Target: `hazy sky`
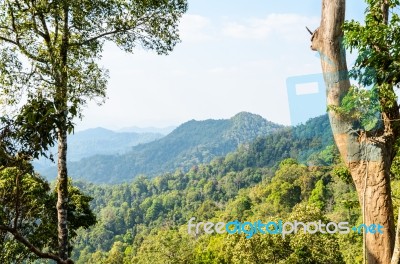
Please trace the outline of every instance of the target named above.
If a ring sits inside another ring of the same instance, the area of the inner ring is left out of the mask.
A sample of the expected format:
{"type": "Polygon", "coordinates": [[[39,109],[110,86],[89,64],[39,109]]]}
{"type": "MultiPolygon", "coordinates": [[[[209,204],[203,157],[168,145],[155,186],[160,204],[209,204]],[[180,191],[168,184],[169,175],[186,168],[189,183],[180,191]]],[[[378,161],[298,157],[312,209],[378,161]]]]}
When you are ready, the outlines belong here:
{"type": "MultiPolygon", "coordinates": [[[[318,91],[318,87],[310,78],[321,73],[319,58],[317,54],[310,50],[310,34],[304,29],[307,25],[312,31],[318,27],[320,19],[321,0],[304,0],[300,1],[288,0],[275,1],[259,0],[189,0],[189,7],[180,24],[181,41],[169,56],[159,56],[151,51],[136,50],[135,54],[127,54],[112,45],[107,44],[101,64],[110,70],[107,102],[100,107],[91,102],[84,111],[84,119],[77,122],[77,130],[100,126],[112,129],[118,129],[131,126],[152,126],[161,127],[180,124],[192,119],[196,120],[229,118],[242,110],[258,114],[271,121],[283,124],[297,123],[290,115],[289,102],[287,81],[300,79],[303,83],[295,89],[304,89],[303,93],[318,91]]],[[[362,0],[348,0],[347,18],[361,19],[365,8],[362,0]]],[[[319,97],[306,107],[315,107],[314,111],[302,111],[311,116],[324,111],[324,99],[319,97]]],[[[299,95],[301,90],[296,90],[299,95]]]]}

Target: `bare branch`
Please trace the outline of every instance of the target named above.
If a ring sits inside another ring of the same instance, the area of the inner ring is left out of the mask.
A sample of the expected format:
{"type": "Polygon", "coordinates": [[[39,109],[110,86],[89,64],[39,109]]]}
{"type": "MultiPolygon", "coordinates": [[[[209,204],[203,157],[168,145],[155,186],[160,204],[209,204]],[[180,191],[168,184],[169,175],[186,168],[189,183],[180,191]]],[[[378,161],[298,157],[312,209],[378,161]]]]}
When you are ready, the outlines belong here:
{"type": "Polygon", "coordinates": [[[41,11],[38,15],[39,15],[42,26],[44,30],[44,34],[43,38],[44,38],[50,49],[51,47],[51,40],[49,31],[43,14],[41,11]]]}
{"type": "Polygon", "coordinates": [[[309,35],[313,35],[313,32],[306,26],[307,31],[311,34],[309,35]]]}
{"type": "Polygon", "coordinates": [[[12,44],[16,46],[18,46],[18,43],[15,41],[4,37],[0,36],[0,40],[2,40],[8,43],[12,44]]]}
{"type": "Polygon", "coordinates": [[[93,37],[82,42],[76,43],[71,43],[71,45],[74,45],[79,46],[84,45],[101,38],[104,37],[118,33],[125,32],[130,30],[132,29],[121,30],[119,29],[111,31],[107,32],[106,32],[97,36],[93,37]]]}
{"type": "Polygon", "coordinates": [[[80,46],[85,45],[93,41],[95,41],[101,38],[109,36],[114,34],[126,32],[130,31],[141,26],[147,22],[151,17],[155,15],[160,14],[160,12],[155,12],[143,17],[141,22],[134,25],[135,26],[123,28],[119,28],[109,31],[103,33],[96,36],[90,38],[81,42],[72,43],[69,45],[74,46],[80,46]]]}
{"type": "Polygon", "coordinates": [[[39,29],[37,25],[35,17],[36,16],[33,12],[32,15],[33,26],[35,33],[36,33],[40,36],[45,39],[45,33],[39,30],[39,29]]]}
{"type": "Polygon", "coordinates": [[[72,264],[73,262],[71,259],[63,260],[58,256],[52,253],[47,252],[43,252],[28,241],[24,236],[19,233],[17,229],[8,227],[4,225],[0,225],[0,229],[9,233],[19,242],[25,246],[33,253],[39,257],[41,258],[54,260],[55,261],[60,264],[72,264]]]}

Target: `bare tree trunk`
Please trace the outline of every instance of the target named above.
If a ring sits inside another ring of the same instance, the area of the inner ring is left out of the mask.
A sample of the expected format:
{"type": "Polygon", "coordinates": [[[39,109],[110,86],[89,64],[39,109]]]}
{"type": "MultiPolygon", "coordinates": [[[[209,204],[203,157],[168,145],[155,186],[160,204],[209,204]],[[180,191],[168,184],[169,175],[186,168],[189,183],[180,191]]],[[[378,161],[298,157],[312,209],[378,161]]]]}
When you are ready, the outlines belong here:
{"type": "Polygon", "coordinates": [[[58,89],[57,93],[60,115],[60,121],[58,129],[58,181],[57,190],[58,198],[57,202],[58,224],[59,257],[64,260],[68,260],[68,225],[67,221],[68,205],[68,201],[69,197],[68,192],[67,154],[67,127],[68,107],[67,103],[68,99],[68,73],[67,69],[68,61],[69,35],[69,8],[68,3],[66,0],[63,4],[63,34],[60,51],[61,60],[60,79],[60,86],[58,89]]]}
{"type": "MultiPolygon", "coordinates": [[[[385,127],[385,134],[372,137],[360,128],[357,123],[341,117],[333,111],[329,111],[329,116],[334,138],[342,157],[350,171],[356,187],[363,214],[365,225],[378,224],[384,225],[383,234],[366,234],[364,239],[365,247],[365,257],[369,263],[390,263],[394,245],[394,220],[391,195],[389,173],[393,155],[394,136],[385,127]]],[[[349,90],[350,86],[348,76],[345,52],[341,44],[343,36],[342,26],[345,18],[345,0],[323,0],[321,25],[313,34],[311,48],[321,53],[321,64],[327,91],[327,105],[340,106],[341,100],[349,90]]]]}
{"type": "Polygon", "coordinates": [[[57,202],[58,228],[59,254],[59,257],[64,260],[68,260],[68,238],[67,219],[68,197],[68,187],[67,160],[67,133],[65,129],[60,129],[58,132],[58,165],[57,190],[58,198],[57,202]]]}

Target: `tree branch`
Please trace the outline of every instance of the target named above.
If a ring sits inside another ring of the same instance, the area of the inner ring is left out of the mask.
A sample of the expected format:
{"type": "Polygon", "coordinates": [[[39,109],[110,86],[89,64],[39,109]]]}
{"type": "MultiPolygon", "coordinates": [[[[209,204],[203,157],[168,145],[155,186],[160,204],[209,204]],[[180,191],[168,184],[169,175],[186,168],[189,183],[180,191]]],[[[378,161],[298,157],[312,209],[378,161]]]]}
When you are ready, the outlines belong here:
{"type": "Polygon", "coordinates": [[[134,26],[123,28],[113,29],[115,30],[105,32],[103,33],[88,39],[81,42],[72,43],[69,45],[74,46],[80,46],[85,45],[91,42],[107,36],[112,35],[118,33],[127,32],[134,29],[139,27],[149,20],[152,16],[161,14],[159,13],[161,12],[154,12],[156,13],[152,13],[147,16],[143,17],[141,22],[134,25],[134,26]]]}
{"type": "Polygon", "coordinates": [[[104,37],[118,33],[125,32],[130,30],[134,28],[130,28],[130,29],[123,30],[117,29],[112,31],[106,32],[91,38],[86,40],[82,42],[71,43],[70,45],[73,46],[81,46],[87,44],[91,42],[99,39],[103,37],[104,37]]]}
{"type": "Polygon", "coordinates": [[[11,228],[7,226],[3,225],[0,225],[0,229],[9,233],[19,242],[25,246],[33,253],[39,257],[41,258],[54,260],[55,261],[60,264],[72,264],[74,263],[71,259],[63,260],[58,256],[52,253],[47,252],[43,252],[32,244],[22,235],[15,228],[11,228]]]}
{"type": "Polygon", "coordinates": [[[18,43],[15,41],[4,37],[0,36],[0,40],[2,40],[8,43],[12,44],[16,46],[18,46],[18,43]]]}
{"type": "Polygon", "coordinates": [[[20,204],[20,178],[22,175],[21,176],[19,172],[16,176],[16,191],[15,208],[14,226],[15,229],[18,228],[19,208],[20,204]]]}
{"type": "Polygon", "coordinates": [[[49,31],[44,17],[43,13],[39,12],[41,13],[38,13],[42,26],[44,30],[44,35],[43,37],[46,42],[47,43],[49,48],[51,48],[51,40],[49,31]]]}
{"type": "Polygon", "coordinates": [[[45,63],[46,63],[46,61],[42,59],[41,59],[37,56],[36,56],[31,53],[20,43],[19,39],[19,35],[18,30],[16,26],[14,11],[10,4],[9,5],[9,9],[11,17],[12,29],[15,33],[16,37],[15,40],[14,40],[0,36],[0,40],[2,40],[9,43],[14,45],[18,47],[23,54],[29,58],[38,62],[45,63]]]}

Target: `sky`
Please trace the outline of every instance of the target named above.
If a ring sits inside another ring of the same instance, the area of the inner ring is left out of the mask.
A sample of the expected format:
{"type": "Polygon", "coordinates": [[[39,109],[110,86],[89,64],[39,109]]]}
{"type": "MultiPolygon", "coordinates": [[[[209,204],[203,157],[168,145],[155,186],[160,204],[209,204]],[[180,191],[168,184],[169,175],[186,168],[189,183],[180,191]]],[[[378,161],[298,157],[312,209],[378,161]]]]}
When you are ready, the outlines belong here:
{"type": "MultiPolygon", "coordinates": [[[[177,45],[172,53],[166,56],[157,55],[154,51],[146,51],[139,48],[132,54],[125,53],[112,44],[106,44],[100,64],[110,71],[106,102],[101,107],[92,101],[83,111],[84,118],[76,121],[76,131],[96,127],[102,127],[115,130],[131,126],[148,127],[176,126],[189,120],[222,119],[230,118],[241,111],[245,111],[260,115],[269,120],[283,125],[294,125],[325,112],[324,88],[321,82],[321,69],[319,55],[310,49],[310,36],[305,27],[315,30],[320,23],[321,0],[304,0],[300,1],[288,0],[275,1],[261,0],[188,0],[188,11],[180,22],[179,29],[182,42],[177,45]]],[[[346,18],[351,19],[362,20],[365,4],[360,0],[348,0],[346,18]]]]}

